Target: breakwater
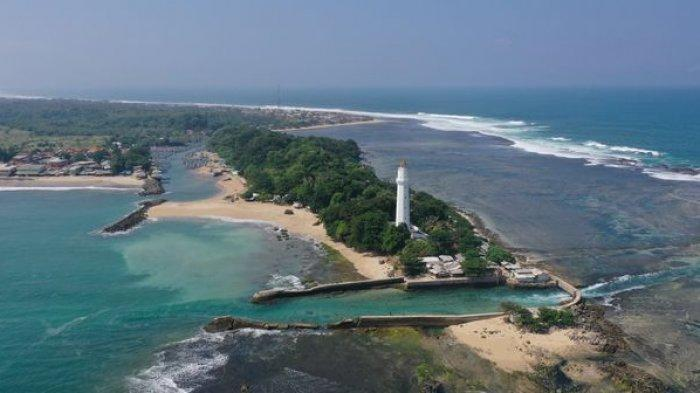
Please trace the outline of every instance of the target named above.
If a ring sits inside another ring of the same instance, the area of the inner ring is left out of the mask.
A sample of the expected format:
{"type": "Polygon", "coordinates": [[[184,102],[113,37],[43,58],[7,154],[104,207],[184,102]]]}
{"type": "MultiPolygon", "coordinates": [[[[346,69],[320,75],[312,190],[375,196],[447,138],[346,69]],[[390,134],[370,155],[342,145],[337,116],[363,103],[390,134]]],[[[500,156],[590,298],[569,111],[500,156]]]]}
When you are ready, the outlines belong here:
{"type": "Polygon", "coordinates": [[[405,280],[404,289],[408,290],[419,289],[425,289],[440,288],[454,286],[482,286],[484,287],[501,285],[504,282],[501,275],[497,274],[492,275],[456,277],[452,278],[434,279],[417,279],[413,280],[407,279],[405,280]]]}
{"type": "Polygon", "coordinates": [[[582,294],[581,290],[576,287],[572,284],[557,276],[550,274],[551,279],[556,283],[557,287],[566,292],[572,297],[569,301],[565,302],[558,307],[562,308],[568,308],[579,303],[582,299],[582,294]]]}
{"type": "Polygon", "coordinates": [[[274,323],[230,316],[215,317],[211,322],[204,326],[204,330],[210,333],[237,330],[247,328],[269,330],[313,330],[318,329],[341,330],[346,329],[369,328],[414,327],[444,327],[497,317],[503,315],[500,311],[490,313],[484,313],[460,315],[401,315],[363,316],[343,320],[325,325],[300,323],[274,323]]]}
{"type": "Polygon", "coordinates": [[[402,276],[389,278],[343,282],[318,285],[314,287],[305,289],[288,289],[278,288],[259,291],[252,296],[251,301],[257,303],[274,300],[280,298],[308,296],[325,293],[362,290],[384,288],[391,286],[399,286],[403,289],[407,290],[430,289],[441,288],[453,286],[481,286],[485,287],[502,285],[503,281],[502,276],[497,275],[460,277],[439,279],[408,279],[402,276]]]}
{"type": "Polygon", "coordinates": [[[152,200],[143,201],[138,204],[139,207],[134,211],[125,216],[116,222],[102,229],[102,233],[115,233],[128,231],[146,219],[148,210],[152,207],[166,202],[166,199],[158,199],[152,200]]]}
{"type": "Polygon", "coordinates": [[[318,285],[314,287],[305,289],[272,289],[260,291],[253,295],[251,301],[256,302],[261,302],[273,300],[278,298],[306,296],[325,293],[354,290],[361,290],[378,288],[382,288],[394,285],[403,284],[405,281],[404,277],[394,277],[382,279],[353,281],[318,285]]]}

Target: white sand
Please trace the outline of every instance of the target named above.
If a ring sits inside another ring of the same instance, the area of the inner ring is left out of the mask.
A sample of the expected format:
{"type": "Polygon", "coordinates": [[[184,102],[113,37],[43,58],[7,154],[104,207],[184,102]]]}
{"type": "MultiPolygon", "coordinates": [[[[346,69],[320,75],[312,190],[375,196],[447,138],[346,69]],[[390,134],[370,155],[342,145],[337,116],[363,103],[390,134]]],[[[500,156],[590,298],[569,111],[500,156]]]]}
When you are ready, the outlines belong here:
{"type": "Polygon", "coordinates": [[[123,188],[142,188],[143,181],[130,176],[42,176],[40,177],[24,177],[20,178],[16,177],[4,178],[0,178],[0,187],[96,187],[123,188]]]}
{"type": "MultiPolygon", "coordinates": [[[[575,328],[555,330],[548,334],[538,334],[519,331],[514,325],[505,322],[503,317],[496,317],[491,319],[487,319],[449,327],[448,331],[456,341],[472,348],[482,357],[494,362],[496,366],[508,372],[520,371],[529,372],[539,363],[559,358],[564,358],[571,361],[584,361],[588,358],[599,355],[595,348],[585,340],[577,339],[581,337],[590,338],[593,333],[587,333],[575,328]]],[[[585,375],[592,372],[586,370],[585,375]]]]}

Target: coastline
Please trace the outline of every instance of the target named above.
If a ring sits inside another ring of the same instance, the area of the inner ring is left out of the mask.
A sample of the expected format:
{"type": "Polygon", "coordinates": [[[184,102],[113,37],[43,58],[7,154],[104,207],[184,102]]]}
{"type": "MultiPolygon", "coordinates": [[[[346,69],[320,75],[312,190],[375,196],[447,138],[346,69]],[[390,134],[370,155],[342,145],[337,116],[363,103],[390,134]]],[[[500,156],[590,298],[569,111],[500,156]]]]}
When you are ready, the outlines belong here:
{"type": "Polygon", "coordinates": [[[141,189],[145,181],[129,176],[40,176],[42,177],[4,178],[0,178],[0,190],[5,188],[16,190],[38,188],[62,188],[79,189],[102,188],[113,189],[117,188],[128,189],[141,189]]]}
{"type": "Polygon", "coordinates": [[[346,126],[359,125],[381,123],[388,121],[377,118],[372,118],[374,119],[355,121],[343,123],[324,124],[302,127],[290,128],[274,129],[271,131],[284,132],[290,132],[301,131],[316,130],[334,127],[346,126]]]}
{"type": "MultiPolygon", "coordinates": [[[[538,364],[551,362],[557,359],[565,359],[569,362],[584,361],[602,355],[590,342],[596,339],[597,334],[579,328],[553,329],[549,334],[540,334],[521,331],[512,324],[505,322],[504,317],[497,317],[447,327],[448,337],[458,343],[463,344],[476,351],[478,355],[494,363],[496,367],[508,372],[532,372],[538,364]]],[[[596,370],[596,374],[602,374],[596,370]]]]}
{"type": "MultiPolygon", "coordinates": [[[[245,180],[239,175],[233,173],[224,175],[216,182],[220,192],[208,199],[184,202],[168,202],[149,208],[148,217],[154,219],[183,218],[198,218],[217,219],[226,221],[267,223],[285,228],[292,234],[312,239],[325,244],[338,252],[351,262],[359,274],[370,279],[388,278],[391,270],[389,264],[380,264],[381,257],[359,252],[339,242],[332,240],[326,233],[322,224],[318,224],[319,218],[307,209],[293,209],[294,215],[285,214],[285,210],[289,210],[290,206],[244,200],[232,196],[242,194],[246,188],[245,180]]],[[[531,372],[537,364],[563,358],[570,360],[583,359],[598,353],[585,337],[590,339],[593,334],[580,328],[573,328],[555,331],[550,334],[538,334],[521,332],[511,324],[505,322],[503,316],[451,326],[446,329],[447,334],[446,338],[455,344],[467,346],[505,372],[531,372]]],[[[474,214],[468,214],[470,221],[480,223],[476,227],[479,233],[493,239],[474,214]]],[[[196,170],[199,174],[211,176],[213,172],[218,166],[200,168],[196,170]]]]}
{"type": "MultiPolygon", "coordinates": [[[[359,274],[367,278],[376,279],[388,277],[391,269],[389,264],[379,264],[383,257],[359,252],[345,245],[330,238],[326,233],[322,224],[313,225],[319,222],[319,218],[313,213],[306,209],[291,209],[295,214],[285,214],[285,210],[290,210],[290,206],[286,206],[254,201],[250,202],[240,198],[233,201],[224,199],[228,196],[244,193],[246,187],[245,181],[241,176],[234,174],[227,174],[217,181],[217,186],[221,191],[214,196],[204,200],[184,202],[173,202],[169,201],[150,209],[148,213],[149,218],[161,219],[174,218],[204,218],[244,222],[259,222],[277,226],[287,229],[290,233],[298,236],[310,238],[335,250],[352,263],[359,274]]],[[[212,168],[202,167],[197,171],[202,174],[211,173],[212,168]]]]}

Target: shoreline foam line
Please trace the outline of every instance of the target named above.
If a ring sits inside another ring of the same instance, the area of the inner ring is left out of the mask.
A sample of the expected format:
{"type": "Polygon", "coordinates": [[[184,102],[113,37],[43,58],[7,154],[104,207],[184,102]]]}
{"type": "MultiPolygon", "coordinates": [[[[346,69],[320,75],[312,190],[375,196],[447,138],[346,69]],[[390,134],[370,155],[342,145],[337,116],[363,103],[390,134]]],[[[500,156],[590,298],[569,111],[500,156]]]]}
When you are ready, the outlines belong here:
{"type": "MultiPolygon", "coordinates": [[[[219,108],[275,109],[288,111],[299,110],[328,113],[342,113],[384,119],[413,120],[420,122],[422,126],[439,131],[454,132],[473,132],[504,139],[510,141],[513,147],[527,152],[564,158],[585,160],[587,165],[600,165],[615,168],[624,168],[641,169],[641,173],[656,179],[667,181],[683,181],[700,182],[700,173],[695,173],[698,168],[692,168],[690,173],[648,165],[643,162],[644,158],[658,158],[664,156],[663,152],[631,146],[614,146],[595,141],[573,141],[569,138],[545,136],[538,138],[529,138],[520,136],[547,126],[529,123],[521,120],[499,119],[469,115],[457,115],[419,112],[415,113],[405,113],[377,112],[336,108],[326,108],[295,106],[253,105],[192,102],[179,102],[131,100],[125,99],[101,100],[78,98],[66,98],[80,101],[148,105],[158,105],[182,107],[219,108]]],[[[39,99],[54,100],[62,98],[0,94],[0,98],[35,100],[39,99]]],[[[326,127],[337,126],[331,124],[326,127]]]]}

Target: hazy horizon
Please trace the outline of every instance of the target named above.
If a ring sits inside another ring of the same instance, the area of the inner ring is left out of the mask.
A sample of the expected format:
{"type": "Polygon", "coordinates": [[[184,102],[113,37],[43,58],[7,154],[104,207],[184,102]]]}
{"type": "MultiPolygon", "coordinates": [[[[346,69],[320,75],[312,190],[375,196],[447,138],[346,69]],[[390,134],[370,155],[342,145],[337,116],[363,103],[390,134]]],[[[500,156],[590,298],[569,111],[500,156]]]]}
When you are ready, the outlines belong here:
{"type": "Polygon", "coordinates": [[[195,3],[162,1],[92,2],[77,0],[60,1],[4,1],[0,25],[0,91],[35,90],[141,88],[168,89],[237,89],[268,88],[281,85],[286,88],[411,87],[700,87],[700,25],[696,24],[700,3],[689,1],[656,2],[648,1],[533,2],[449,1],[435,3],[423,1],[377,2],[270,1],[261,3],[249,1],[204,1],[195,3]]]}

